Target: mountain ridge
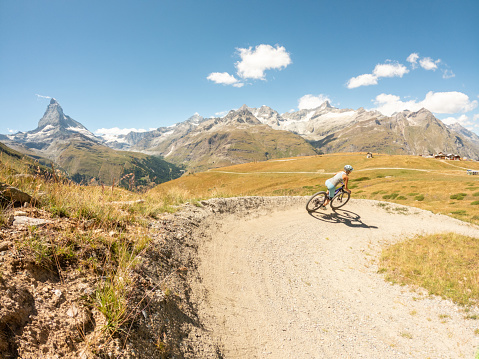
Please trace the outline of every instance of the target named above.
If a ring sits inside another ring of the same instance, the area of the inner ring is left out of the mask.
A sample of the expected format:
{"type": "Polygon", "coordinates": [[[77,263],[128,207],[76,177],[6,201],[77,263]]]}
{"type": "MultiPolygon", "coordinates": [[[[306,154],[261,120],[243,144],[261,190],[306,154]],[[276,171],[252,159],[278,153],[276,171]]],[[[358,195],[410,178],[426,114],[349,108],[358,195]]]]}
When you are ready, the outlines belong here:
{"type": "MultiPolygon", "coordinates": [[[[176,151],[173,146],[169,146],[167,151],[164,147],[165,143],[171,142],[176,138],[182,138],[193,134],[198,135],[202,130],[211,132],[227,125],[240,127],[248,125],[255,126],[266,125],[275,130],[290,132],[301,137],[313,146],[317,152],[327,153],[349,151],[372,151],[396,154],[429,155],[440,152],[452,152],[468,158],[479,159],[479,137],[462,127],[446,125],[435,117],[430,111],[424,108],[414,112],[408,110],[399,112],[391,116],[386,116],[377,111],[368,111],[361,107],[357,110],[336,108],[326,101],[315,109],[306,109],[281,114],[269,107],[264,105],[259,108],[252,108],[245,105],[236,110],[229,111],[227,115],[221,118],[200,118],[192,127],[189,120],[167,127],[162,127],[141,136],[150,139],[141,143],[132,141],[122,148],[148,153],[153,153],[167,157],[176,151]]],[[[114,148],[119,146],[113,141],[108,144],[114,148]]]]}
{"type": "MultiPolygon", "coordinates": [[[[16,150],[37,158],[45,157],[55,163],[76,179],[86,180],[97,177],[103,181],[111,181],[124,175],[127,168],[139,167],[138,163],[148,163],[161,167],[169,167],[169,178],[179,175],[179,165],[190,171],[199,171],[236,164],[279,158],[343,152],[374,152],[394,154],[428,155],[440,152],[452,153],[475,160],[479,159],[479,137],[459,125],[447,126],[425,108],[415,112],[402,111],[390,116],[360,108],[356,110],[335,108],[327,101],[316,108],[289,112],[281,114],[269,107],[251,108],[245,104],[222,117],[204,118],[197,113],[184,121],[170,126],[144,132],[131,132],[126,135],[106,138],[96,136],[79,122],[66,115],[57,101],[52,99],[35,130],[0,137],[1,141],[16,150]],[[172,163],[172,167],[162,160],[172,163]]],[[[143,164],[140,177],[148,179],[154,174],[143,164]]]]}

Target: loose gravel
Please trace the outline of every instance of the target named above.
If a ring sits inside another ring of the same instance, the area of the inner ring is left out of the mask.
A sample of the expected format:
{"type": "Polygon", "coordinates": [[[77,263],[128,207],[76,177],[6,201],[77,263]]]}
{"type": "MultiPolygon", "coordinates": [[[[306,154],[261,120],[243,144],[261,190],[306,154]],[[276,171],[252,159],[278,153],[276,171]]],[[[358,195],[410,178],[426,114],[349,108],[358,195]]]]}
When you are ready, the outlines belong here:
{"type": "Polygon", "coordinates": [[[368,200],[352,200],[341,210],[334,212],[330,208],[309,215],[304,208],[307,199],[302,197],[287,197],[271,198],[254,197],[238,199],[221,199],[202,202],[203,208],[196,211],[209,213],[195,234],[198,253],[197,273],[190,276],[191,300],[196,303],[202,327],[191,331],[185,344],[195,348],[196,355],[203,357],[240,358],[473,358],[479,347],[478,320],[467,319],[467,314],[479,314],[478,307],[466,314],[463,309],[449,301],[427,295],[423,290],[388,283],[378,271],[378,259],[382,248],[415,235],[442,232],[455,232],[479,238],[479,228],[448,217],[410,207],[368,200]],[[203,343],[213,341],[214,345],[204,346],[205,350],[201,350],[203,343]]]}

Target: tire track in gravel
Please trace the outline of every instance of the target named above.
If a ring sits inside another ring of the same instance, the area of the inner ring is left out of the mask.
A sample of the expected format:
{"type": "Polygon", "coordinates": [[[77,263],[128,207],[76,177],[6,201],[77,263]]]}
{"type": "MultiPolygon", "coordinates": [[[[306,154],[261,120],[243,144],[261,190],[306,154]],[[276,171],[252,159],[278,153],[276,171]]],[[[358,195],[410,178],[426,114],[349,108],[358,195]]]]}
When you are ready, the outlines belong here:
{"type": "Polygon", "coordinates": [[[465,319],[459,308],[450,302],[412,291],[408,288],[387,284],[378,272],[377,260],[381,247],[416,234],[452,231],[479,237],[479,228],[448,217],[413,208],[391,204],[385,208],[370,200],[351,200],[344,210],[333,212],[329,209],[310,216],[300,205],[262,215],[236,216],[223,217],[201,242],[199,248],[200,263],[198,269],[201,280],[192,284],[193,298],[197,304],[201,320],[220,348],[224,358],[473,358],[479,345],[479,337],[473,333],[477,326],[477,321],[465,319]]]}

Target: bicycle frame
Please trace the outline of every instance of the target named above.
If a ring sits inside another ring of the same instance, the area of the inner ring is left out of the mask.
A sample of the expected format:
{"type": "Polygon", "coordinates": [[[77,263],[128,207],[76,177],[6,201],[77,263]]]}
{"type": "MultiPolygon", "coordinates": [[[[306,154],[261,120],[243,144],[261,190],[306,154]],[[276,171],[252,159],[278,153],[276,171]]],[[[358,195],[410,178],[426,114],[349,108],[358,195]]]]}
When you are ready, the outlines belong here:
{"type": "Polygon", "coordinates": [[[335,196],[340,192],[346,192],[344,189],[344,185],[342,185],[342,186],[335,190],[335,192],[334,196],[335,196]]]}

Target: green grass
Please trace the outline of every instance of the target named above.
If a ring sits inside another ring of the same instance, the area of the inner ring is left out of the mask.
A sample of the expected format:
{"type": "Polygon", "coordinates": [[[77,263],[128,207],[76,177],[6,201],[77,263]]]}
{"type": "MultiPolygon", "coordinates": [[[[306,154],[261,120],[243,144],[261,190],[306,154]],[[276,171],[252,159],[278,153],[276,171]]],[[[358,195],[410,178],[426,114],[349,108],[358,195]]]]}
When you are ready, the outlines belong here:
{"type": "Polygon", "coordinates": [[[449,196],[450,199],[462,200],[468,195],[465,193],[459,193],[455,194],[449,196]]]}

